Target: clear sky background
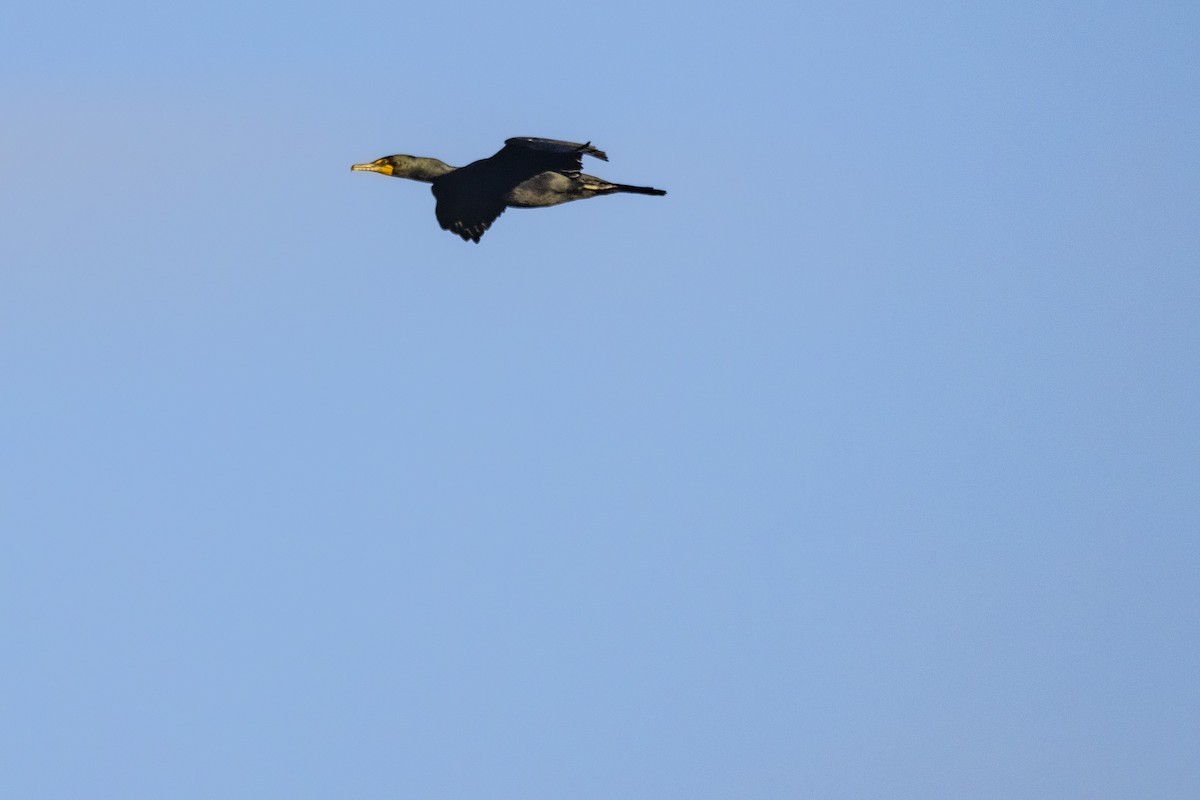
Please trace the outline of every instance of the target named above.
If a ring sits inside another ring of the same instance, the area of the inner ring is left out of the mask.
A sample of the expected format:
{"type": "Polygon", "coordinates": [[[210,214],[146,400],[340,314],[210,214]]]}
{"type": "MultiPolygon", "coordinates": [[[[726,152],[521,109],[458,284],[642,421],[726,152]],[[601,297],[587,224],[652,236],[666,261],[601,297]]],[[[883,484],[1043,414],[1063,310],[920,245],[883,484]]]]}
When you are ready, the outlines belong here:
{"type": "Polygon", "coordinates": [[[11,798],[412,798],[422,800],[764,800],[768,798],[1194,798],[1200,795],[1200,12],[1196,3],[458,3],[49,2],[8,3],[0,13],[0,796],[11,798]],[[668,197],[612,196],[540,211],[510,210],[476,246],[438,229],[428,186],[347,169],[395,151],[463,163],[489,155],[516,134],[592,141],[612,157],[587,169],[608,179],[669,189],[668,197]]]}

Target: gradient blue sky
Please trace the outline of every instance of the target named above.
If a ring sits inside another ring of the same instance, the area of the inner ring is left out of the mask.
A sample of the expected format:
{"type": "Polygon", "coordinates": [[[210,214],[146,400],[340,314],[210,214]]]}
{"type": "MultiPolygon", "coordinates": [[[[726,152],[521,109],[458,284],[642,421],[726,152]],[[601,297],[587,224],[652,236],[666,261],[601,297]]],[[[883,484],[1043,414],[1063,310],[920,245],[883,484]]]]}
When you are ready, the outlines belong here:
{"type": "Polygon", "coordinates": [[[572,800],[832,798],[1196,798],[1200,793],[1200,9],[1195,3],[510,4],[116,3],[10,3],[0,13],[0,641],[0,796],[15,798],[368,798],[572,800]],[[593,141],[612,156],[594,174],[669,189],[667,198],[620,196],[503,216],[477,247],[438,230],[427,186],[348,171],[349,164],[400,151],[466,164],[517,134],[593,141]]]}

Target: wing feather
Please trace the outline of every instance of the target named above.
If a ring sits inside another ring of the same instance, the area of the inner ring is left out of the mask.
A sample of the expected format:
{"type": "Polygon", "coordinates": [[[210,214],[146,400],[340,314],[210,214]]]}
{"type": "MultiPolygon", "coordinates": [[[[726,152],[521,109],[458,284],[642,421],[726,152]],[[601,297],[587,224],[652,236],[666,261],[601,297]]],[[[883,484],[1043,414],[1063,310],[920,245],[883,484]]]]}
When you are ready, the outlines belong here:
{"type": "Polygon", "coordinates": [[[441,228],[453,232],[465,241],[473,241],[477,243],[490,226],[505,210],[505,198],[459,191],[453,187],[435,182],[433,192],[437,200],[435,210],[435,214],[441,228]]]}
{"type": "Polygon", "coordinates": [[[608,160],[607,154],[591,145],[591,143],[578,143],[538,137],[514,137],[506,140],[505,146],[557,154],[579,154],[581,162],[582,155],[590,155],[604,161],[608,160]]]}

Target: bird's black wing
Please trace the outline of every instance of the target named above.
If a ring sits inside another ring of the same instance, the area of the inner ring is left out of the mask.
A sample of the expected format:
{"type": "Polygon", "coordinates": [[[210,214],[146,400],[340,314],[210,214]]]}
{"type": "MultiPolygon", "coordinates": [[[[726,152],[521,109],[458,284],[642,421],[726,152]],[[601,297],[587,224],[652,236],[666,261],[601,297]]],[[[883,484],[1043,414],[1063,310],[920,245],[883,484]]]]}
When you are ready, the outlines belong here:
{"type": "Polygon", "coordinates": [[[433,192],[437,200],[435,213],[441,228],[453,232],[464,240],[478,243],[483,234],[505,209],[504,195],[489,191],[485,192],[473,191],[471,186],[450,180],[439,179],[434,181],[433,192]]]}
{"type": "Polygon", "coordinates": [[[494,194],[499,198],[504,198],[519,185],[543,173],[556,172],[575,178],[581,174],[583,155],[588,154],[607,161],[607,155],[591,145],[550,139],[527,137],[517,137],[506,140],[505,147],[489,158],[475,162],[447,176],[448,181],[479,194],[494,194]]]}
{"type": "MultiPolygon", "coordinates": [[[[534,137],[515,137],[506,140],[504,149],[497,156],[511,150],[535,155],[534,157],[566,163],[564,157],[569,158],[575,171],[582,169],[582,155],[590,155],[604,161],[608,160],[606,153],[592,146],[590,142],[583,144],[558,140],[534,137]]],[[[549,171],[548,168],[540,171],[549,171]]]]}

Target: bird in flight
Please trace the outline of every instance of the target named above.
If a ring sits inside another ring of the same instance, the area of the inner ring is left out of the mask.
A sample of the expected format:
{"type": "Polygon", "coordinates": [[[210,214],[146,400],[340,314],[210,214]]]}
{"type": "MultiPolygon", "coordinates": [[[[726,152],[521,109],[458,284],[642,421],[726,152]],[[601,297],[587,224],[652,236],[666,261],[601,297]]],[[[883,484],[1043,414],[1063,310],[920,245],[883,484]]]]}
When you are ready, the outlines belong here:
{"type": "Polygon", "coordinates": [[[440,226],[467,241],[477,242],[507,207],[537,208],[613,193],[629,193],[660,196],[667,193],[659,189],[614,183],[582,173],[582,156],[589,155],[607,162],[607,155],[591,145],[535,137],[517,137],[506,140],[504,148],[492,156],[456,169],[437,159],[393,154],[368,163],[353,164],[351,169],[431,183],[436,202],[435,213],[440,226]]]}

